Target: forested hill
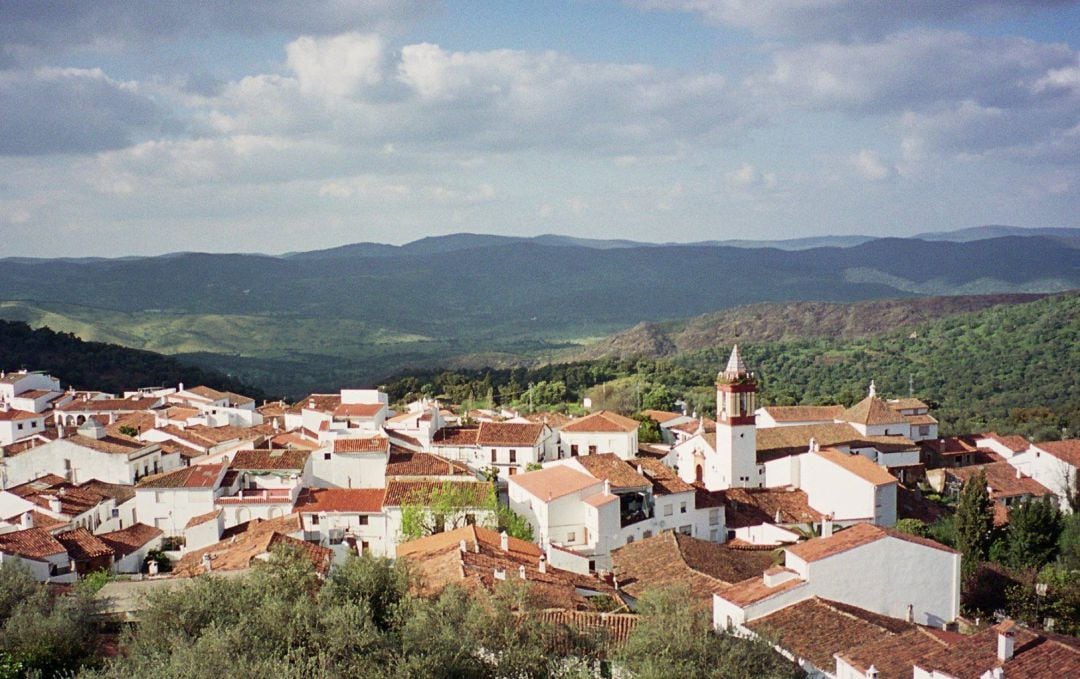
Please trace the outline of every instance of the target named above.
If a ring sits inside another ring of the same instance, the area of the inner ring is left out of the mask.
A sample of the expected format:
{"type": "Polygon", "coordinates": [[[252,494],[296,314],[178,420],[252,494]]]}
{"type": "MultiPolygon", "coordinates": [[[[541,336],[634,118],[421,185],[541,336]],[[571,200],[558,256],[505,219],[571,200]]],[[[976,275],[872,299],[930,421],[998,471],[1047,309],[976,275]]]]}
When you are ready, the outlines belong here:
{"type": "Polygon", "coordinates": [[[202,384],[216,389],[236,392],[256,398],[264,397],[259,390],[218,372],[206,370],[181,363],[173,358],[150,352],[96,342],[86,342],[72,334],[55,332],[49,328],[31,329],[27,323],[0,320],[0,368],[7,370],[43,370],[58,378],[65,387],[70,385],[77,389],[92,389],[115,393],[142,386],[174,385],[182,381],[192,386],[202,384]]]}
{"type": "Polygon", "coordinates": [[[681,321],[641,324],[565,354],[562,359],[568,361],[608,358],[659,357],[707,349],[723,342],[757,343],[823,337],[846,339],[884,335],[932,321],[1002,305],[1027,303],[1043,298],[1039,293],[958,296],[922,297],[868,301],[846,304],[823,302],[795,302],[746,305],[681,321]]]}
{"type": "MultiPolygon", "coordinates": [[[[762,404],[852,404],[865,396],[870,379],[875,380],[880,394],[890,397],[906,396],[912,383],[915,395],[933,404],[944,434],[997,430],[1048,439],[1061,437],[1063,426],[1074,436],[1080,431],[1080,315],[1080,293],[1065,293],[1024,304],[1004,305],[921,324],[883,336],[846,339],[823,337],[740,344],[745,360],[758,375],[762,404]]],[[[407,397],[411,392],[445,393],[453,399],[483,398],[490,392],[505,404],[526,403],[529,384],[559,383],[558,387],[533,390],[533,405],[547,405],[540,396],[556,395],[559,400],[578,403],[587,394],[596,402],[601,393],[609,397],[624,386],[647,407],[672,408],[674,399],[686,400],[691,410],[710,413],[715,407],[713,382],[736,337],[721,337],[712,348],[660,358],[614,358],[548,365],[532,369],[431,372],[402,376],[386,385],[393,398],[407,397]],[[606,389],[589,391],[602,383],[606,389]]]]}

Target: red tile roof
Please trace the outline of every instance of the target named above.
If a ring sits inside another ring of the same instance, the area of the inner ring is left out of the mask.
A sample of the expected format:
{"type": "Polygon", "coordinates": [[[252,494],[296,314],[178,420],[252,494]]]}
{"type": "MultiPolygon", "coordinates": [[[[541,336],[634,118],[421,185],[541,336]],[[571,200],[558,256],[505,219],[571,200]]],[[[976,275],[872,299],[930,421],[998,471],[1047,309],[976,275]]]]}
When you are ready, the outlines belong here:
{"type": "Polygon", "coordinates": [[[469,494],[473,507],[481,508],[487,505],[492,494],[492,487],[490,483],[475,481],[420,481],[388,480],[383,505],[389,507],[415,503],[423,505],[428,503],[432,495],[442,489],[445,484],[453,484],[453,488],[457,490],[463,490],[469,494]]]}
{"type": "Polygon", "coordinates": [[[623,432],[627,433],[637,431],[640,423],[636,420],[608,411],[602,410],[573,421],[563,426],[561,431],[568,432],[583,432],[587,433],[598,432],[623,432]]]}
{"type": "Polygon", "coordinates": [[[666,422],[683,417],[685,416],[680,413],[671,412],[651,409],[641,410],[641,415],[646,417],[661,425],[666,422]]]}
{"type": "Polygon", "coordinates": [[[722,491],[709,492],[699,487],[697,497],[698,508],[716,506],[718,501],[725,506],[725,522],[728,529],[760,525],[764,523],[776,523],[776,517],[779,512],[781,525],[819,523],[823,517],[821,513],[809,506],[807,493],[801,490],[788,487],[760,489],[748,488],[732,488],[722,491]]]}
{"type": "Polygon", "coordinates": [[[897,479],[879,465],[871,461],[865,456],[858,454],[846,453],[830,448],[821,448],[816,454],[841,467],[851,473],[876,486],[883,486],[897,483],[897,479]]]}
{"type": "Polygon", "coordinates": [[[39,561],[58,554],[66,553],[65,547],[58,540],[45,530],[35,527],[23,530],[0,534],[0,551],[39,561]]]}
{"type": "Polygon", "coordinates": [[[203,514],[192,517],[185,526],[185,529],[192,528],[207,523],[212,520],[216,520],[220,515],[223,510],[220,508],[216,508],[213,510],[203,514]]]}
{"type": "Polygon", "coordinates": [[[775,422],[831,422],[840,417],[844,410],[843,406],[837,405],[816,406],[810,405],[800,405],[796,406],[767,406],[763,408],[775,422]]]}
{"type": "Polygon", "coordinates": [[[652,485],[650,480],[636,471],[636,465],[624,460],[614,453],[602,453],[574,458],[575,462],[583,467],[589,474],[597,479],[609,481],[613,490],[646,489],[652,485]]]}
{"type": "Polygon", "coordinates": [[[386,477],[417,476],[474,476],[465,464],[447,459],[437,455],[400,449],[392,449],[385,471],[386,477]]]}
{"type": "Polygon", "coordinates": [[[311,409],[323,412],[332,412],[337,406],[341,405],[341,399],[340,394],[312,394],[285,409],[285,413],[295,414],[299,414],[305,409],[311,409]]]}
{"type": "Polygon", "coordinates": [[[168,472],[146,477],[137,483],[137,488],[201,488],[208,489],[216,487],[217,481],[226,465],[222,464],[208,464],[204,465],[193,465],[168,472]]]}
{"type": "Polygon", "coordinates": [[[477,444],[481,446],[534,446],[539,444],[545,425],[532,423],[488,422],[480,422],[477,438],[477,444]]]}
{"type": "Polygon", "coordinates": [[[444,427],[436,432],[433,438],[433,445],[438,446],[453,446],[457,447],[466,446],[476,446],[479,432],[479,427],[444,427]]]}
{"type": "Polygon", "coordinates": [[[945,474],[965,483],[976,477],[980,471],[984,473],[987,485],[990,489],[990,496],[994,499],[1030,495],[1036,497],[1054,495],[1050,490],[1034,479],[1021,473],[1018,469],[1006,461],[1002,461],[983,465],[951,468],[945,470],[945,474]]]}
{"type": "Polygon", "coordinates": [[[1020,453],[1026,451],[1030,446],[1030,442],[1022,436],[1018,435],[1011,435],[1005,436],[992,432],[986,432],[983,437],[996,441],[1010,450],[1015,453],[1020,453]]]}
{"type": "Polygon", "coordinates": [[[156,405],[161,401],[161,397],[144,397],[146,398],[84,400],[78,399],[56,408],[56,410],[66,412],[89,412],[132,411],[148,410],[156,405]]]}
{"type": "Polygon", "coordinates": [[[546,468],[509,477],[508,482],[519,486],[527,492],[543,501],[554,499],[576,492],[580,491],[600,483],[598,479],[562,464],[550,466],[546,468]]]}
{"type": "Polygon", "coordinates": [[[910,679],[913,675],[913,667],[917,659],[934,652],[948,647],[951,643],[944,633],[915,625],[914,629],[899,634],[883,636],[840,652],[839,657],[863,674],[872,666],[879,670],[878,679],[910,679]]]}
{"type": "Polygon", "coordinates": [[[7,410],[0,410],[0,421],[10,421],[25,420],[45,417],[45,415],[11,408],[7,410]]]}
{"type": "Polygon", "coordinates": [[[763,576],[759,575],[747,579],[720,590],[717,594],[722,598],[738,606],[743,607],[765,600],[784,592],[806,585],[807,582],[796,577],[774,586],[766,585],[763,576]]]}
{"type": "Polygon", "coordinates": [[[870,426],[879,426],[895,424],[904,424],[906,421],[903,415],[892,409],[886,402],[873,395],[867,397],[855,405],[841,413],[838,419],[870,426]]]}
{"type": "Polygon", "coordinates": [[[1058,679],[1080,676],[1080,639],[1039,632],[1018,627],[1012,630],[1014,634],[1014,654],[1011,660],[1003,662],[997,658],[997,629],[990,628],[965,638],[947,647],[932,652],[915,661],[916,666],[928,672],[934,671],[963,679],[974,679],[995,668],[1003,668],[1005,678],[1016,677],[1026,679],[1058,679]]]}
{"type": "Polygon", "coordinates": [[[59,533],[55,537],[64,547],[71,558],[77,561],[86,561],[97,558],[112,555],[113,551],[107,543],[84,528],[79,528],[59,533]]]}
{"type": "Polygon", "coordinates": [[[819,537],[788,547],[787,552],[795,555],[808,562],[820,560],[889,537],[920,545],[953,554],[958,554],[955,550],[935,541],[871,524],[858,524],[836,532],[828,537],[819,537]]]}
{"type": "Polygon", "coordinates": [[[333,409],[333,416],[337,417],[354,418],[352,417],[369,418],[373,417],[386,408],[380,403],[374,404],[342,404],[333,409]]]}
{"type": "Polygon", "coordinates": [[[335,439],[333,443],[334,453],[388,453],[390,448],[390,442],[389,438],[382,436],[376,436],[365,438],[355,438],[335,439]]]}
{"type": "Polygon", "coordinates": [[[377,513],[382,510],[383,500],[386,492],[384,488],[362,489],[322,489],[315,488],[303,490],[296,503],[295,511],[305,513],[337,512],[350,513],[377,513]]]}
{"type": "Polygon", "coordinates": [[[237,451],[230,464],[231,469],[244,470],[303,470],[311,454],[311,450],[281,449],[260,449],[258,450],[245,450],[237,451]]]}
{"type": "Polygon", "coordinates": [[[1036,444],[1037,447],[1049,454],[1075,467],[1080,467],[1080,439],[1069,439],[1071,440],[1051,441],[1036,444]]]}

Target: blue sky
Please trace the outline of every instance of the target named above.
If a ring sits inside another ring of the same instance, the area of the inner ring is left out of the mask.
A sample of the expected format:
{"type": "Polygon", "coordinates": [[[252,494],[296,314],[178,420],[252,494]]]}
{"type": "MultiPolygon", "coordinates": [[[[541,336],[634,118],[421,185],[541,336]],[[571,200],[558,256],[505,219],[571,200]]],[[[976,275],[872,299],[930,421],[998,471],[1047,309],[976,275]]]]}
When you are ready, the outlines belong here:
{"type": "Polygon", "coordinates": [[[123,255],[189,250],[282,252],[366,241],[400,243],[431,235],[465,231],[524,235],[551,233],[658,241],[790,237],[856,233],[898,235],[990,224],[1080,227],[1080,6],[1074,1],[869,2],[854,0],[616,0],[508,1],[339,0],[313,3],[174,0],[146,3],[103,1],[4,3],[0,15],[0,256],[123,255]]]}

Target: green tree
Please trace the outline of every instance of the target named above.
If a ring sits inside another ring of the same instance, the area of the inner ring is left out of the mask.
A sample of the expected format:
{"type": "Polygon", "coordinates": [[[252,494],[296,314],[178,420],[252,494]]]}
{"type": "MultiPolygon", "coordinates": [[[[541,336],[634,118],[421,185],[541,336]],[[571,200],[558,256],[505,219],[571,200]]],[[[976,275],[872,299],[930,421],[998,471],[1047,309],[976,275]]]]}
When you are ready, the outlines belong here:
{"type": "Polygon", "coordinates": [[[662,436],[659,424],[655,421],[643,415],[638,415],[635,419],[639,420],[638,435],[638,439],[639,443],[658,443],[662,441],[662,436]]]}
{"type": "Polygon", "coordinates": [[[1057,553],[1059,536],[1061,532],[1061,514],[1054,499],[1044,498],[1039,500],[1029,500],[1012,509],[1006,537],[1007,542],[1004,555],[1005,563],[1013,568],[1040,568],[1051,561],[1057,553]]]}
{"type": "Polygon", "coordinates": [[[742,638],[724,632],[714,633],[711,627],[710,609],[693,600],[688,590],[683,587],[646,592],[638,601],[638,610],[642,617],[616,659],[634,676],[646,679],[674,677],[693,679],[741,679],[748,677],[793,679],[804,675],[795,665],[777,653],[767,642],[742,638]]]}
{"type": "Polygon", "coordinates": [[[961,553],[964,573],[971,574],[978,564],[987,559],[994,532],[993,509],[987,490],[985,474],[980,470],[979,474],[964,484],[955,517],[957,547],[961,553]]]}
{"type": "Polygon", "coordinates": [[[908,534],[921,537],[930,537],[930,530],[928,525],[924,522],[918,519],[914,519],[909,518],[897,521],[894,529],[908,534]]]}

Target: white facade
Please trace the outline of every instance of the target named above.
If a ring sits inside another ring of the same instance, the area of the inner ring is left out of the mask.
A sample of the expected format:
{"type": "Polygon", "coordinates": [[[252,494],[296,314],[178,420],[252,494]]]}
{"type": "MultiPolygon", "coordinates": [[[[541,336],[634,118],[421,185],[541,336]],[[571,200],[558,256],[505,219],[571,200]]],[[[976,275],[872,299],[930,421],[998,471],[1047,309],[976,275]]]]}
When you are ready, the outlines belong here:
{"type": "Polygon", "coordinates": [[[636,430],[628,432],[573,432],[564,430],[559,433],[560,441],[560,457],[570,457],[601,453],[614,453],[623,459],[631,459],[637,455],[638,447],[638,434],[636,430]]]}
{"type": "Polygon", "coordinates": [[[46,474],[55,474],[77,484],[94,479],[110,483],[130,485],[143,476],[180,467],[179,454],[164,454],[157,445],[149,443],[143,448],[133,449],[131,453],[115,452],[104,452],[78,443],[78,439],[65,438],[53,441],[30,449],[15,455],[0,458],[0,479],[8,487],[28,482],[46,474]]]}
{"type": "Polygon", "coordinates": [[[183,488],[136,488],[136,517],[138,521],[160,529],[168,536],[177,536],[182,535],[187,524],[192,518],[215,510],[215,496],[217,492],[215,487],[183,488]]]}
{"type": "Polygon", "coordinates": [[[1032,444],[1027,451],[1014,455],[1006,460],[1025,475],[1029,476],[1053,492],[1058,499],[1063,512],[1072,512],[1068,499],[1070,493],[1078,493],[1077,482],[1079,469],[1064,459],[1040,448],[1040,444],[1032,444]]]}
{"type": "Polygon", "coordinates": [[[14,442],[39,433],[45,430],[45,416],[29,411],[10,408],[6,403],[0,406],[0,446],[10,444],[14,442]]]}
{"type": "Polygon", "coordinates": [[[809,452],[792,459],[799,467],[800,488],[806,492],[809,505],[822,514],[831,515],[836,522],[863,521],[885,526],[896,525],[896,481],[879,485],[813,452],[809,452]]]}

